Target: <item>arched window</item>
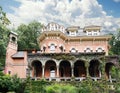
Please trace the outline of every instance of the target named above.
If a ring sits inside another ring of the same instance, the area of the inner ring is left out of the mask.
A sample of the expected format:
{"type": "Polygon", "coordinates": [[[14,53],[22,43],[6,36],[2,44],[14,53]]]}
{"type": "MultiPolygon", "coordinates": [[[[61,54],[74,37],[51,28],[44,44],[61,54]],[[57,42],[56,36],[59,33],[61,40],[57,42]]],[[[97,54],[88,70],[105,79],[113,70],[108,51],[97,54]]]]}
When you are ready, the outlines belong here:
{"type": "Polygon", "coordinates": [[[103,52],[103,49],[102,48],[98,48],[97,51],[98,52],[103,52]]]}
{"type": "Polygon", "coordinates": [[[50,46],[50,50],[53,51],[55,51],[55,44],[51,44],[50,46]]]}
{"type": "Polygon", "coordinates": [[[92,52],[93,51],[89,48],[86,48],[86,50],[83,50],[88,53],[88,52],[92,52]]]}
{"type": "Polygon", "coordinates": [[[15,42],[16,40],[16,38],[14,37],[12,37],[12,41],[15,42]]]}
{"type": "Polygon", "coordinates": [[[73,47],[71,50],[72,53],[75,53],[76,51],[75,47],[74,49],[73,47]]]}

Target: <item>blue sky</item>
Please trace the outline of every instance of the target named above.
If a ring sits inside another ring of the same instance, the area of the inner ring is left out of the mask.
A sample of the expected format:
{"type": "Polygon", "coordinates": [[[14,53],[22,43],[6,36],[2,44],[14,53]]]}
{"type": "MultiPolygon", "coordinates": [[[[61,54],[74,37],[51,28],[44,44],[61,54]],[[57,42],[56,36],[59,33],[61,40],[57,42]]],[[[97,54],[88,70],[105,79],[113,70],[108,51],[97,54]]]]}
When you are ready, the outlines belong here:
{"type": "Polygon", "coordinates": [[[120,28],[120,0],[0,0],[0,6],[2,6],[3,10],[6,12],[7,16],[11,22],[12,23],[11,26],[14,24],[16,27],[20,25],[21,23],[25,23],[26,24],[32,21],[32,20],[36,20],[44,24],[46,24],[49,22],[56,22],[65,26],[78,25],[82,27],[86,26],[87,25],[99,25],[103,26],[104,33],[105,32],[113,32],[119,28],[120,28]]]}
{"type": "Polygon", "coordinates": [[[0,0],[0,7],[1,5],[3,9],[6,13],[10,13],[15,12],[11,9],[10,8],[11,6],[15,7],[19,7],[20,3],[14,0],[0,0]]]}
{"type": "Polygon", "coordinates": [[[98,2],[102,5],[104,10],[106,11],[108,15],[111,15],[115,17],[120,17],[120,1],[118,2],[113,1],[115,0],[98,0],[98,2]]]}
{"type": "MultiPolygon", "coordinates": [[[[102,5],[104,10],[106,11],[108,15],[111,15],[115,17],[120,17],[120,1],[116,2],[113,0],[98,0],[99,4],[101,4],[102,5]]],[[[18,2],[14,0],[0,0],[0,6],[2,6],[3,10],[7,13],[11,13],[15,12],[11,9],[10,10],[11,5],[13,7],[19,7],[20,6],[20,2],[18,2]]]]}

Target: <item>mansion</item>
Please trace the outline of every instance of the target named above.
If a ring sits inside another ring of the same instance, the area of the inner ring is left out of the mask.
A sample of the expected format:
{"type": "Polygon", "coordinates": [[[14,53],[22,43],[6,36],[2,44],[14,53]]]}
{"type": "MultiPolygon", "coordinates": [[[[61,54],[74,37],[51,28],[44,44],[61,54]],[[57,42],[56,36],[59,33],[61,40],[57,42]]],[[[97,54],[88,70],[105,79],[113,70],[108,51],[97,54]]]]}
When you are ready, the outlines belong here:
{"type": "Polygon", "coordinates": [[[73,78],[73,76],[76,81],[80,81],[86,79],[89,77],[93,80],[98,80],[102,78],[102,77],[108,80],[112,80],[111,71],[112,67],[117,67],[118,65],[118,57],[116,56],[109,56],[108,53],[110,46],[108,43],[111,38],[111,35],[106,35],[101,32],[101,26],[97,26],[93,25],[82,28],[79,26],[71,26],[66,28],[63,26],[53,22],[52,22],[42,28],[41,33],[37,39],[39,44],[40,49],[39,51],[35,50],[27,51],[18,51],[17,38],[18,35],[12,31],[9,35],[9,40],[6,53],[6,57],[5,74],[15,75],[16,74],[21,78],[25,78],[29,76],[33,79],[43,79],[43,78],[50,81],[69,81],[73,78]]]}

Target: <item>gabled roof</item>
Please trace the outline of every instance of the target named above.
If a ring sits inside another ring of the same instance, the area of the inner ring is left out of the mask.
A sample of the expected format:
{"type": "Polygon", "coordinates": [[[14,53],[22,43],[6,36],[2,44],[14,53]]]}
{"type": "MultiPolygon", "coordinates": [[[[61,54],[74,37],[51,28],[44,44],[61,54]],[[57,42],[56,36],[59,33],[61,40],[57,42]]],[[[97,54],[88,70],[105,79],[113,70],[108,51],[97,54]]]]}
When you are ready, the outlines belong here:
{"type": "Polygon", "coordinates": [[[18,36],[18,34],[12,31],[8,34],[13,34],[17,36],[18,36]]]}

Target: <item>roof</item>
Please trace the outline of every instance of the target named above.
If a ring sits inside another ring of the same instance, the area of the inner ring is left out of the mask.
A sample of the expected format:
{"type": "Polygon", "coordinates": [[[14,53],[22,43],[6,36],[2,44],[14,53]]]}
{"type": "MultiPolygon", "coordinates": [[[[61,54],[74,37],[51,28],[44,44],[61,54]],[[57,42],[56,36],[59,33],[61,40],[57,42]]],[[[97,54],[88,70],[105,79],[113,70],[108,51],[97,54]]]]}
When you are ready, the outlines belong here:
{"type": "Polygon", "coordinates": [[[12,54],[12,58],[24,58],[24,51],[20,51],[18,52],[13,55],[12,54]]]}
{"type": "Polygon", "coordinates": [[[77,26],[73,26],[69,27],[65,30],[70,31],[79,31],[77,30],[81,27],[77,26]]]}
{"type": "Polygon", "coordinates": [[[91,25],[90,26],[86,26],[84,27],[84,31],[89,30],[100,30],[101,28],[101,26],[91,25]]]}
{"type": "Polygon", "coordinates": [[[12,31],[10,33],[15,35],[18,36],[18,34],[12,31]]]}

